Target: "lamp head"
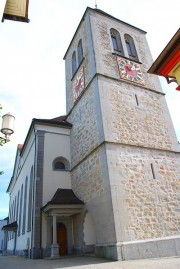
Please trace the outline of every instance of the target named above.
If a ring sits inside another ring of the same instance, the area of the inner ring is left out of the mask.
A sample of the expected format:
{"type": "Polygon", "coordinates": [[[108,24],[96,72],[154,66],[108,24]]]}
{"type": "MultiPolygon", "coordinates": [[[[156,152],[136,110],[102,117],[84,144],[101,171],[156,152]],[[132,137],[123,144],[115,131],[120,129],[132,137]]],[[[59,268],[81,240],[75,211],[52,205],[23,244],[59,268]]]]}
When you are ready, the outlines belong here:
{"type": "Polygon", "coordinates": [[[8,113],[2,116],[2,125],[1,132],[7,137],[14,133],[14,124],[15,118],[12,114],[8,113]]]}

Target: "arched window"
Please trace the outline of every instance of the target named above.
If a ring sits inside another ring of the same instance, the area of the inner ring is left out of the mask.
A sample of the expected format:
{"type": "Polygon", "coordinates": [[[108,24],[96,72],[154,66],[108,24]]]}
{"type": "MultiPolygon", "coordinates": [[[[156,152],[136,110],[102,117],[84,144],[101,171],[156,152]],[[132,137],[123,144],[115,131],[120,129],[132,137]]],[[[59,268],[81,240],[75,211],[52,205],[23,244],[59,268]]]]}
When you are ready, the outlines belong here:
{"type": "Polygon", "coordinates": [[[75,73],[77,68],[76,56],[76,53],[75,50],[72,56],[72,77],[75,73]]]}
{"type": "Polygon", "coordinates": [[[12,222],[14,222],[14,205],[15,207],[14,203],[15,203],[13,200],[12,211],[12,222]]]}
{"type": "MultiPolygon", "coordinates": [[[[11,222],[14,222],[14,213],[15,201],[13,201],[12,208],[12,213],[11,222]]],[[[12,238],[14,238],[14,233],[12,233],[12,238]]]]}
{"type": "Polygon", "coordinates": [[[70,168],[69,161],[63,157],[57,157],[53,162],[53,170],[58,170],[56,171],[63,170],[69,170],[70,168]]]}
{"type": "Polygon", "coordinates": [[[57,161],[56,163],[55,161],[54,169],[57,170],[65,170],[65,164],[61,161],[57,161]]]}
{"type": "Polygon", "coordinates": [[[17,204],[16,206],[17,201],[16,203],[17,199],[15,195],[15,199],[14,210],[14,221],[17,221],[17,206],[16,208],[17,204]]]}
{"type": "Polygon", "coordinates": [[[78,44],[77,50],[78,54],[78,67],[80,65],[83,59],[83,50],[82,43],[82,39],[81,39],[78,44]]]}
{"type": "Polygon", "coordinates": [[[31,231],[31,227],[32,213],[32,206],[33,190],[33,166],[31,169],[29,184],[29,194],[28,209],[28,218],[27,227],[27,231],[31,231]]]}
{"type": "Polygon", "coordinates": [[[12,204],[13,203],[9,204],[9,221],[11,224],[12,220],[12,204]]]}
{"type": "Polygon", "coordinates": [[[22,184],[21,189],[20,201],[20,205],[19,210],[20,208],[19,212],[19,216],[18,229],[18,236],[20,236],[21,231],[21,227],[22,213],[22,207],[23,193],[23,186],[22,184]]]}
{"type": "Polygon", "coordinates": [[[22,234],[26,233],[25,232],[25,228],[26,216],[26,211],[27,197],[27,187],[28,179],[26,176],[25,186],[24,195],[23,210],[23,215],[22,230],[22,234]]]}
{"type": "Polygon", "coordinates": [[[138,57],[134,42],[133,38],[129,35],[127,34],[125,34],[124,37],[125,37],[125,41],[127,49],[128,54],[130,59],[138,61],[138,57]]]}
{"type": "Polygon", "coordinates": [[[17,208],[16,213],[16,217],[18,224],[18,228],[19,226],[19,211],[20,197],[20,191],[18,191],[17,202],[17,208]]]}
{"type": "Polygon", "coordinates": [[[112,44],[114,51],[118,52],[120,55],[124,55],[124,53],[121,40],[120,35],[118,31],[112,28],[110,31],[111,36],[112,44]]]}

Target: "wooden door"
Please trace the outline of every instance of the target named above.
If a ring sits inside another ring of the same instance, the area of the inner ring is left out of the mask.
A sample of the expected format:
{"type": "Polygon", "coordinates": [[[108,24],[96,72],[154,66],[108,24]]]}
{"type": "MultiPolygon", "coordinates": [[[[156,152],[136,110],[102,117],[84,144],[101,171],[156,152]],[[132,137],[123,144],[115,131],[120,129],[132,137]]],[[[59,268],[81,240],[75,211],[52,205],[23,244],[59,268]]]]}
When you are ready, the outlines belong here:
{"type": "Polygon", "coordinates": [[[62,256],[67,255],[67,230],[64,224],[62,223],[58,223],[57,232],[57,242],[59,245],[59,255],[62,256]]]}

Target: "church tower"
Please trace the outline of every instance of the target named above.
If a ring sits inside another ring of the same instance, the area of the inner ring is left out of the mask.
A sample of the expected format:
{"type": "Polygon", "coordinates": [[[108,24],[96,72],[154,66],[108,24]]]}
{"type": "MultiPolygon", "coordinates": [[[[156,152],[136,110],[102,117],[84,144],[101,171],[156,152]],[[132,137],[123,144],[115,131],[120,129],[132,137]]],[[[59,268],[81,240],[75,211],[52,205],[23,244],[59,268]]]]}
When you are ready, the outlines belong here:
{"type": "MultiPolygon", "coordinates": [[[[95,252],[97,256],[117,260],[172,256],[178,255],[180,243],[178,236],[178,185],[180,174],[180,150],[166,103],[158,78],[146,73],[152,63],[152,57],[146,39],[146,32],[120,20],[98,9],[87,8],[74,35],[65,55],[66,79],[67,121],[73,124],[70,141],[71,155],[71,178],[72,188],[75,193],[85,204],[86,210],[91,216],[95,230],[95,252]]],[[[78,217],[74,224],[79,232],[74,235],[76,241],[83,247],[83,219],[78,217]]]]}

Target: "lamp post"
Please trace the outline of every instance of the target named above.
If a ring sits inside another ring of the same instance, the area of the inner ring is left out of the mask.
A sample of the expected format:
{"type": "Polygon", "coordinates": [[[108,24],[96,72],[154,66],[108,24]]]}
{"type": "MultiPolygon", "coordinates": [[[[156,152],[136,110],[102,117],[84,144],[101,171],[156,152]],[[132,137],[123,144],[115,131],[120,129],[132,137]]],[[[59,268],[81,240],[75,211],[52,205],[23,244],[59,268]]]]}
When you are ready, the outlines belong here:
{"type": "Polygon", "coordinates": [[[1,132],[4,136],[5,137],[0,137],[0,146],[2,146],[9,141],[10,141],[8,137],[14,133],[14,125],[15,117],[9,113],[8,113],[2,116],[2,126],[0,132],[1,130],[1,132]]]}

